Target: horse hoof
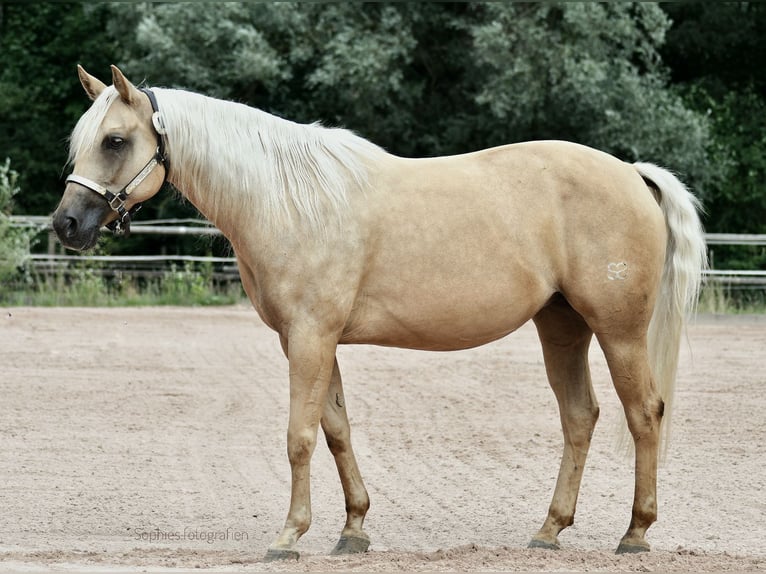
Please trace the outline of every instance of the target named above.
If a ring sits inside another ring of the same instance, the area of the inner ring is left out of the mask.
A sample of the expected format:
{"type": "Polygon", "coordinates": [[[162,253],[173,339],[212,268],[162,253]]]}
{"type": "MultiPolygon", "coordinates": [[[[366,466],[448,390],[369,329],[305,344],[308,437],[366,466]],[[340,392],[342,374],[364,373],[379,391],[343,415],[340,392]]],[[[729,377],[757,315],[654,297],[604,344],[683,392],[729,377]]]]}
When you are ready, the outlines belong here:
{"type": "Polygon", "coordinates": [[[330,555],[340,555],[362,553],[367,551],[370,544],[370,540],[366,538],[354,536],[341,536],[338,542],[332,551],[330,555]]]}
{"type": "Polygon", "coordinates": [[[632,554],[648,552],[650,551],[650,545],[646,541],[640,540],[636,540],[632,541],[621,541],[616,550],[616,554],[632,554]]]}
{"type": "Polygon", "coordinates": [[[300,555],[298,551],[286,549],[273,548],[269,548],[264,558],[263,562],[271,562],[291,560],[298,560],[300,555]]]}
{"type": "Polygon", "coordinates": [[[534,538],[528,543],[528,548],[536,548],[550,550],[558,550],[561,548],[557,540],[552,543],[540,539],[534,538]]]}

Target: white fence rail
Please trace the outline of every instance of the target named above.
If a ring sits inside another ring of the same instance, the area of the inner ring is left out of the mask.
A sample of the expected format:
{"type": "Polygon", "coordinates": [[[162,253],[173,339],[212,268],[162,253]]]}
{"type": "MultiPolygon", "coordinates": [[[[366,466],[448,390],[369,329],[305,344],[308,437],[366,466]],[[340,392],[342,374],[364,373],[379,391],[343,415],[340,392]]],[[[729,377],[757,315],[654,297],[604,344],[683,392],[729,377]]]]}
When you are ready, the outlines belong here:
{"type": "MultiPolygon", "coordinates": [[[[178,235],[221,235],[221,232],[208,221],[195,219],[162,219],[156,220],[131,222],[131,234],[178,235]]],[[[33,227],[42,231],[51,230],[51,218],[47,216],[10,216],[11,225],[18,227],[33,227]]]]}
{"type": "Polygon", "coordinates": [[[709,233],[705,235],[706,241],[708,245],[748,245],[761,246],[766,245],[766,235],[760,234],[735,234],[709,233]]]}
{"type": "MultiPolygon", "coordinates": [[[[110,255],[70,255],[54,253],[52,233],[50,227],[50,216],[11,216],[11,223],[15,226],[32,227],[51,233],[51,239],[49,243],[49,254],[32,254],[31,259],[34,268],[41,270],[67,269],[72,264],[80,262],[102,262],[105,268],[128,272],[151,274],[159,273],[158,268],[162,269],[174,264],[203,263],[216,265],[218,276],[237,278],[236,257],[211,257],[187,255],[132,255],[128,256],[110,255]]],[[[164,220],[140,221],[131,223],[131,234],[143,234],[186,236],[218,236],[222,233],[207,220],[189,219],[168,219],[164,220]]],[[[707,281],[724,284],[732,288],[766,288],[766,270],[731,270],[709,269],[705,274],[707,281]]],[[[766,246],[766,234],[735,234],[709,233],[705,236],[708,246],[731,245],[766,246]]]]}

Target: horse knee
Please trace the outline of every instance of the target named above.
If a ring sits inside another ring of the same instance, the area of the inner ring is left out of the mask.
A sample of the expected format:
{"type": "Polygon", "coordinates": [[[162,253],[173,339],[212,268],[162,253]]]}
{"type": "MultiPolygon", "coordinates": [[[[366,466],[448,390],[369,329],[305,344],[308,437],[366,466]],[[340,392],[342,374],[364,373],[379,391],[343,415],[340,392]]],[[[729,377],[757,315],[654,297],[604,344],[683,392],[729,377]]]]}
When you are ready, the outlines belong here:
{"type": "Polygon", "coordinates": [[[596,404],[592,404],[589,408],[586,416],[587,416],[588,425],[592,430],[595,426],[599,418],[600,414],[600,407],[596,404]]]}
{"type": "Polygon", "coordinates": [[[350,439],[347,433],[334,434],[326,433],[325,436],[328,448],[333,456],[336,457],[344,453],[349,449],[350,439]]]}
{"type": "Polygon", "coordinates": [[[626,408],[626,415],[629,429],[636,440],[646,437],[648,435],[654,435],[659,433],[660,426],[664,415],[664,401],[658,396],[657,396],[634,408],[626,408]]]}
{"type": "Polygon", "coordinates": [[[593,404],[587,408],[582,410],[576,416],[572,416],[566,423],[567,437],[574,447],[581,448],[587,448],[590,444],[595,426],[599,417],[600,410],[597,405],[593,404]]]}
{"type": "Polygon", "coordinates": [[[296,433],[288,432],[287,446],[289,462],[293,465],[299,465],[308,464],[315,448],[316,444],[316,434],[313,432],[304,432],[296,433]]]}

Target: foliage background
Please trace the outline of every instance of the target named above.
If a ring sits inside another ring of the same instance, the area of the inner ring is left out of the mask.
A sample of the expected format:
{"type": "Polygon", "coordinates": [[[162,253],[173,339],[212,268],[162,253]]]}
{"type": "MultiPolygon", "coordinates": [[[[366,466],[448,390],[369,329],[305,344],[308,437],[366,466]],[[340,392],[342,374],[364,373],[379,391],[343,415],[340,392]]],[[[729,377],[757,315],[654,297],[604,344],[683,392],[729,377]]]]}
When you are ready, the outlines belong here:
{"type": "MultiPolygon", "coordinates": [[[[180,3],[0,3],[0,160],[10,157],[22,192],[15,197],[16,213],[45,214],[53,210],[62,190],[68,133],[89,104],[76,80],[75,65],[81,62],[91,73],[108,80],[110,63],[116,63],[136,82],[185,88],[244,102],[297,121],[346,126],[397,154],[417,156],[457,153],[528,139],[563,138],[600,148],[629,161],[653,161],[677,171],[704,201],[707,209],[705,227],[713,232],[766,233],[766,94],[762,69],[766,54],[766,4],[751,2],[683,3],[180,3]]],[[[119,244],[106,241],[105,250],[188,251],[190,239],[160,240],[143,236],[119,244]]],[[[146,206],[141,218],[189,216],[195,211],[167,192],[146,206]]],[[[722,254],[735,266],[766,265],[762,250],[744,255],[722,254]]],[[[203,248],[225,251],[224,243],[203,248]]]]}

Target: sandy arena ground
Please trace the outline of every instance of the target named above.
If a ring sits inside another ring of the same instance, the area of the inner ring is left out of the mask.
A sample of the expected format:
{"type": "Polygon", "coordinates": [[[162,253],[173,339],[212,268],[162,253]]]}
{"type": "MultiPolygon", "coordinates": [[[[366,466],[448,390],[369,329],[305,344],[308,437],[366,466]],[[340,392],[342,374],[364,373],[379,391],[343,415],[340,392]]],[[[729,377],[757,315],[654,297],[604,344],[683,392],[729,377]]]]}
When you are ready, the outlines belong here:
{"type": "Polygon", "coordinates": [[[555,400],[545,380],[541,352],[531,323],[499,342],[472,351],[432,353],[370,347],[343,347],[339,352],[357,457],[373,503],[366,524],[372,551],[356,557],[328,557],[344,521],[344,501],[332,459],[321,437],[312,464],[313,527],[299,544],[300,561],[265,565],[260,560],[283,523],[289,501],[289,468],[286,455],[287,367],[275,335],[261,324],[255,312],[244,306],[224,308],[64,309],[10,308],[0,314],[0,393],[0,571],[174,571],[200,568],[233,571],[766,571],[766,424],[766,316],[741,318],[700,317],[690,328],[681,361],[674,416],[674,438],[659,477],[660,519],[649,531],[652,553],[618,557],[612,553],[629,522],[633,483],[632,461],[614,449],[615,427],[621,412],[598,345],[592,347],[592,371],[602,413],[585,472],[575,525],[561,534],[562,551],[526,550],[526,544],[545,517],[559,463],[561,436],[555,400]]]}

